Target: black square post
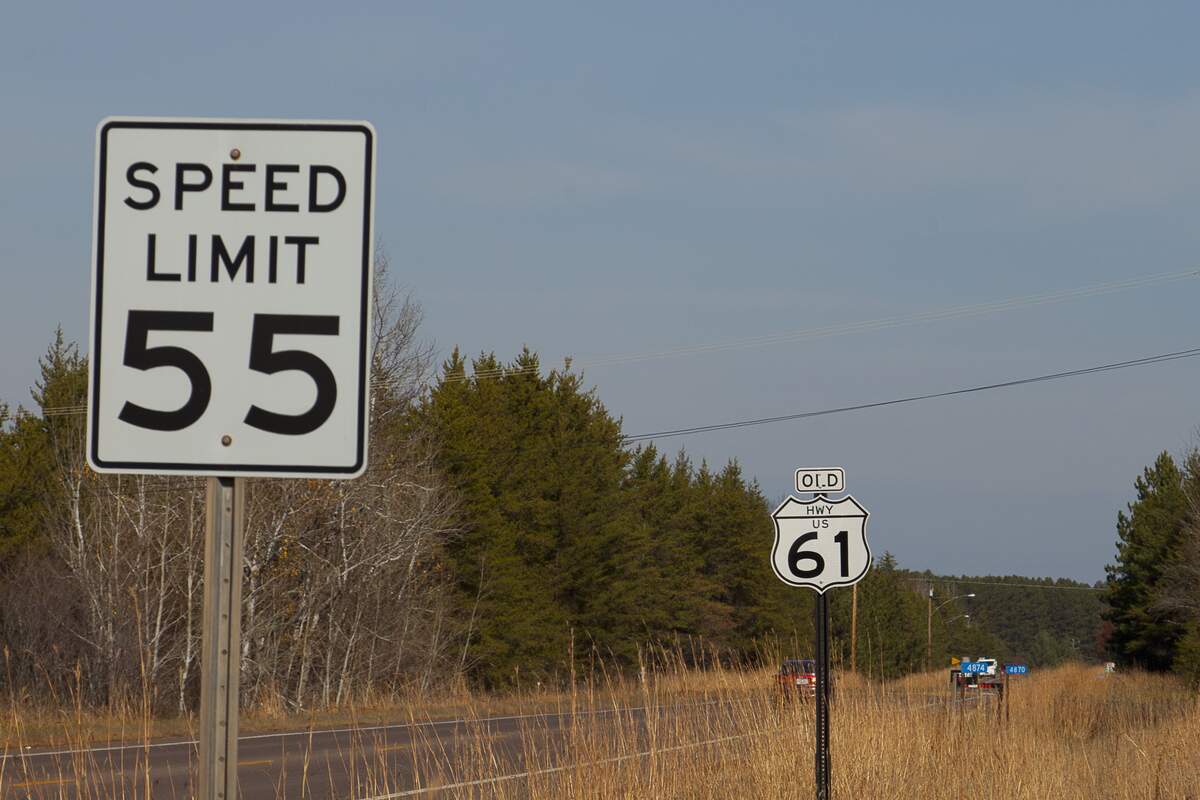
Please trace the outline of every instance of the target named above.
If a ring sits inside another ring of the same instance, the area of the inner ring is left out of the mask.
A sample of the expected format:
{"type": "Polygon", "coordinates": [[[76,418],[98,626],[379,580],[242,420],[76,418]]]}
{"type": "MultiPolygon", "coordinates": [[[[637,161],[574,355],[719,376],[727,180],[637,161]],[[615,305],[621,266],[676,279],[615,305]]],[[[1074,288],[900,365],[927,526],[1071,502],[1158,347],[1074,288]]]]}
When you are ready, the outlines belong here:
{"type": "Polygon", "coordinates": [[[829,615],[826,593],[820,592],[816,595],[815,612],[816,676],[816,735],[815,762],[816,796],[817,800],[830,800],[830,763],[829,730],[830,665],[829,644],[829,615]]]}

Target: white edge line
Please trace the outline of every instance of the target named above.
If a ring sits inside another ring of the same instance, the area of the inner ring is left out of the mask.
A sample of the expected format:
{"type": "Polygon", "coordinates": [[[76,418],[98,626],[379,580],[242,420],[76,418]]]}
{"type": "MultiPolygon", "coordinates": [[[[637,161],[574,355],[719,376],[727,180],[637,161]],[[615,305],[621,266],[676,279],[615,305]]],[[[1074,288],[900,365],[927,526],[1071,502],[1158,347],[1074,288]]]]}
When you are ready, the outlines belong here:
{"type": "Polygon", "coordinates": [[[557,773],[579,768],[619,762],[660,753],[665,753],[683,750],[701,746],[723,743],[759,735],[778,732],[781,727],[767,730],[751,732],[650,750],[600,760],[529,771],[438,786],[406,790],[395,793],[366,798],[363,800],[393,800],[400,798],[479,786],[541,775],[557,773]]]}
{"type": "MultiPolygon", "coordinates": [[[[783,729],[778,727],[766,730],[751,732],[650,750],[594,761],[528,771],[437,786],[412,789],[399,792],[371,797],[363,800],[395,800],[401,798],[481,786],[526,778],[541,775],[553,774],[579,768],[619,762],[660,753],[668,753],[703,746],[723,743],[776,732],[783,729]]],[[[953,701],[950,705],[979,699],[977,697],[953,701]]],[[[928,709],[932,703],[923,707],[928,709]]]]}
{"type": "MultiPolygon", "coordinates": [[[[240,736],[238,742],[274,738],[328,735],[344,733],[359,733],[385,730],[425,728],[466,723],[500,722],[513,720],[559,718],[572,716],[572,712],[553,712],[473,718],[463,718],[417,722],[385,724],[365,727],[350,727],[331,729],[277,732],[240,736]]],[[[147,750],[198,745],[198,740],[179,740],[146,744],[142,743],[49,751],[22,751],[0,755],[0,764],[9,760],[130,750],[147,750]]],[[[573,712],[575,716],[590,716],[648,710],[646,706],[573,712]]],[[[665,710],[700,707],[714,705],[716,701],[697,704],[681,704],[659,707],[665,710]]]]}

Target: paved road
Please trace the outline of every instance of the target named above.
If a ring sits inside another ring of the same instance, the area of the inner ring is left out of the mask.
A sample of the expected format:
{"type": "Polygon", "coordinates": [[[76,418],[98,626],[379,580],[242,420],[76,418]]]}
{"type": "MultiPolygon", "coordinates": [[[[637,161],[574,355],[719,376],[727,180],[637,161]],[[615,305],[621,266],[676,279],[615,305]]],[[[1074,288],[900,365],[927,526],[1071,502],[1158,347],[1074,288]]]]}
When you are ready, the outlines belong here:
{"type": "MultiPolygon", "coordinates": [[[[747,735],[727,725],[722,702],[698,702],[654,708],[630,707],[581,712],[498,716],[474,719],[450,719],[314,731],[243,736],[239,741],[239,777],[242,800],[308,798],[456,797],[490,776],[518,775],[527,769],[551,773],[571,760],[562,756],[572,750],[573,737],[592,737],[587,753],[604,752],[604,742],[621,740],[621,760],[637,756],[649,727],[671,727],[672,716],[689,715],[687,729],[708,731],[712,746],[747,735]],[[418,791],[422,787],[450,787],[452,791],[436,793],[418,791]]],[[[35,799],[164,798],[180,800],[191,797],[197,755],[195,742],[181,741],[96,748],[82,751],[32,751],[0,758],[0,800],[35,799]]],[[[931,710],[977,703],[977,695],[954,700],[945,695],[884,694],[877,698],[931,710]]],[[[701,740],[676,746],[655,745],[661,751],[706,744],[701,740]]]]}
{"type": "MultiPolygon", "coordinates": [[[[338,798],[350,796],[352,786],[356,796],[385,796],[416,788],[467,782],[493,771],[500,764],[507,773],[525,769],[527,751],[537,752],[538,767],[556,763],[571,735],[619,724],[627,731],[632,720],[644,727],[649,713],[643,707],[591,711],[505,716],[474,719],[454,719],[279,734],[246,735],[239,739],[239,779],[242,798],[338,798]]],[[[165,798],[179,800],[190,797],[197,755],[195,742],[180,741],[74,750],[36,750],[2,757],[0,798],[165,798]]],[[[713,703],[696,703],[657,709],[650,714],[696,713],[713,703]]]]}

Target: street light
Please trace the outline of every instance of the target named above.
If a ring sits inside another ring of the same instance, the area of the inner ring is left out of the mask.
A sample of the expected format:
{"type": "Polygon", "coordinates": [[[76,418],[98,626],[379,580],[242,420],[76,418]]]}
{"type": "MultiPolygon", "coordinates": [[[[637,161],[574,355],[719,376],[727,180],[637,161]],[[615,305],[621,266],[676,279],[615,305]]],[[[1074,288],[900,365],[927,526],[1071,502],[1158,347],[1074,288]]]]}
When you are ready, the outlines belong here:
{"type": "MultiPolygon", "coordinates": [[[[932,665],[932,617],[935,609],[932,602],[934,595],[934,591],[932,587],[928,590],[927,644],[926,672],[930,670],[932,665]]],[[[977,595],[974,592],[963,595],[952,597],[937,606],[935,610],[939,610],[946,605],[958,599],[973,598],[977,595]]]]}

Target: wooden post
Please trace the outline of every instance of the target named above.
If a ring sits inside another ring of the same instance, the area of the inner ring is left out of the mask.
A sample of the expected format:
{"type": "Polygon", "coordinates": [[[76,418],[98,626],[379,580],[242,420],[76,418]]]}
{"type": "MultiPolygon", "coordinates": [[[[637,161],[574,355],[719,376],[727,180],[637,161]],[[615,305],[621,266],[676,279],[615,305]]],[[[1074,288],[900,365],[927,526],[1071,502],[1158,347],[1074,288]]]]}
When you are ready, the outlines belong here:
{"type": "Polygon", "coordinates": [[[850,672],[856,673],[857,633],[857,584],[852,585],[851,631],[850,658],[850,672]]]}
{"type": "Polygon", "coordinates": [[[932,670],[932,615],[933,609],[932,605],[933,591],[932,587],[928,590],[927,617],[927,640],[926,671],[932,670]]]}

